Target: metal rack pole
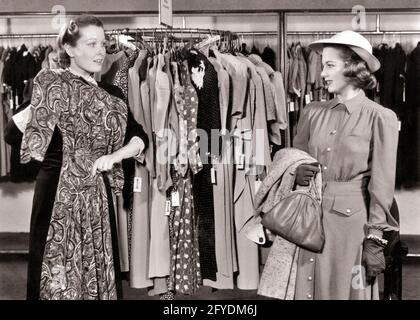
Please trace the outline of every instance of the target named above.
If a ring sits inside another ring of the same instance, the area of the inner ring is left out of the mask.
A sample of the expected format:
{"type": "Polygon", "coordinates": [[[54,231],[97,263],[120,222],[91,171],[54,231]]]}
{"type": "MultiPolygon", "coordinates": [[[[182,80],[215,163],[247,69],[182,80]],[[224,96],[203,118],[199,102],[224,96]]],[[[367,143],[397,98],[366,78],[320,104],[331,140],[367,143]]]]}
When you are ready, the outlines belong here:
{"type": "Polygon", "coordinates": [[[53,38],[58,36],[58,34],[0,34],[0,39],[7,39],[24,38],[53,38]]]}
{"type": "MultiPolygon", "coordinates": [[[[414,35],[420,35],[420,30],[407,30],[403,31],[363,31],[359,32],[360,34],[367,35],[380,35],[389,34],[414,35]]],[[[287,32],[287,35],[333,35],[340,31],[295,31],[293,32],[287,32]]]]}
{"type": "MultiPolygon", "coordinates": [[[[280,57],[278,57],[278,65],[284,80],[284,89],[286,93],[287,91],[286,67],[287,61],[287,15],[283,12],[279,12],[278,33],[278,52],[280,57]]],[[[290,131],[289,124],[285,131],[285,140],[284,144],[287,148],[291,146],[290,131]]],[[[285,105],[287,110],[287,95],[285,95],[284,100],[285,105]]],[[[289,119],[287,122],[289,123],[289,119]]]]}

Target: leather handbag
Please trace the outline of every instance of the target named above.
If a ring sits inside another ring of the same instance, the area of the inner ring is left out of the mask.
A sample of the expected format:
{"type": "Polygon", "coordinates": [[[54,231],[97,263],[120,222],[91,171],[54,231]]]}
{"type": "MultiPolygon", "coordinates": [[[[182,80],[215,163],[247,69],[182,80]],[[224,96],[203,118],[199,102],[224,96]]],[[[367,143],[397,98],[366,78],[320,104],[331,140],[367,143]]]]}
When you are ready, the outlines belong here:
{"type": "Polygon", "coordinates": [[[324,245],[325,239],[324,231],[322,221],[322,209],[319,200],[310,193],[311,187],[316,195],[319,199],[313,179],[312,178],[309,190],[296,190],[292,191],[275,205],[272,209],[263,215],[261,224],[275,234],[303,248],[317,253],[321,252],[324,245]]]}

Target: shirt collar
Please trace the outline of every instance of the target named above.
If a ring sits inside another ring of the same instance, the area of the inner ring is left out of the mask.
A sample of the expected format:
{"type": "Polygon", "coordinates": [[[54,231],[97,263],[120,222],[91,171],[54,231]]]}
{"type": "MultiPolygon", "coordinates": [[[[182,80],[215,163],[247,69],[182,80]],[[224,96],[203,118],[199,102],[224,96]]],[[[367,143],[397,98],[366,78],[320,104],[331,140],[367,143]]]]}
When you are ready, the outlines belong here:
{"type": "Polygon", "coordinates": [[[91,76],[88,77],[80,74],[80,73],[77,72],[73,69],[69,67],[68,66],[67,70],[72,73],[72,74],[82,78],[86,81],[93,84],[98,85],[95,79],[91,76]]]}
{"type": "Polygon", "coordinates": [[[349,100],[342,102],[336,97],[330,101],[329,108],[332,109],[341,104],[343,104],[346,108],[347,112],[350,114],[356,110],[359,109],[362,103],[366,96],[364,91],[360,89],[360,92],[355,96],[349,100]]]}

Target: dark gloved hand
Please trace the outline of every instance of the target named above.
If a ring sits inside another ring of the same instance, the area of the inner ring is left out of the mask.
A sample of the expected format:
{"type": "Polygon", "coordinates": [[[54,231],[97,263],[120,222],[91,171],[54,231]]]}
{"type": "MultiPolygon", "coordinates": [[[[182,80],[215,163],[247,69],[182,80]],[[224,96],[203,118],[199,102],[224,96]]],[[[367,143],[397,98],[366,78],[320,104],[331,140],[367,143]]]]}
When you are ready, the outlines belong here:
{"type": "Polygon", "coordinates": [[[295,182],[297,185],[304,186],[308,186],[311,178],[313,178],[315,174],[319,172],[320,170],[319,165],[321,165],[317,162],[309,164],[303,164],[298,166],[295,172],[295,182]]]}
{"type": "Polygon", "coordinates": [[[365,239],[363,243],[362,263],[365,267],[366,271],[366,282],[370,285],[374,283],[376,277],[380,275],[385,269],[386,265],[385,261],[384,252],[385,245],[379,242],[372,239],[365,239]]]}

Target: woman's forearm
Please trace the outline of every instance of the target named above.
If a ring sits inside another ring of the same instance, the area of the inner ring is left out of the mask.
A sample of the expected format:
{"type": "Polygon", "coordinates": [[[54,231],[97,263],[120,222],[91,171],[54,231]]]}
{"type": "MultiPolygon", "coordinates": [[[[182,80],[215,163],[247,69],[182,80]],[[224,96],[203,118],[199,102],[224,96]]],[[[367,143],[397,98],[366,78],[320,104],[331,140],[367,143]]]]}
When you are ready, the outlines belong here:
{"type": "Polygon", "coordinates": [[[118,161],[136,156],[142,153],[145,147],[144,143],[140,137],[134,136],[127,145],[126,145],[114,153],[114,155],[120,160],[118,161]]]}
{"type": "Polygon", "coordinates": [[[134,136],[129,143],[117,151],[111,154],[103,156],[97,159],[93,165],[92,170],[92,175],[94,175],[98,169],[98,171],[107,171],[112,169],[115,164],[120,162],[125,159],[137,156],[137,157],[143,152],[145,147],[144,143],[140,137],[134,136]]]}

